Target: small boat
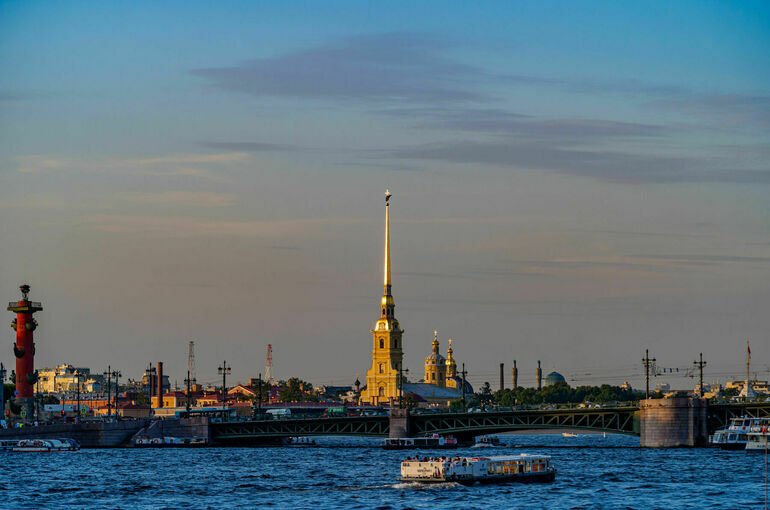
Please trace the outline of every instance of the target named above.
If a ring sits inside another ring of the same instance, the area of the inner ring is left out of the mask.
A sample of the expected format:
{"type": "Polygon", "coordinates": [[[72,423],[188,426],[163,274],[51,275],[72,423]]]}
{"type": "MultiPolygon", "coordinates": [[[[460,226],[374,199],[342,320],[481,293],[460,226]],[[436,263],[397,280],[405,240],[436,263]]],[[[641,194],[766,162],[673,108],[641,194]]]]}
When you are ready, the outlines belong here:
{"type": "Polygon", "coordinates": [[[74,451],[79,450],[79,446],[78,443],[70,439],[35,439],[31,440],[23,440],[17,441],[17,445],[11,448],[13,452],[51,452],[74,451]]]}
{"type": "Polygon", "coordinates": [[[289,437],[286,443],[287,446],[316,446],[316,442],[313,438],[300,436],[298,437],[289,437]]]}
{"type": "Polygon", "coordinates": [[[554,480],[556,471],[550,464],[550,456],[520,454],[511,456],[471,457],[443,457],[426,459],[412,458],[404,460],[401,464],[401,476],[399,480],[403,482],[436,483],[456,482],[465,485],[471,485],[475,483],[542,482],[549,482],[554,480]]]}
{"type": "Polygon", "coordinates": [[[140,437],[135,440],[134,446],[139,447],[161,448],[162,447],[200,447],[208,445],[208,439],[204,437],[189,437],[185,438],[169,437],[156,438],[144,437],[140,437]]]}
{"type": "Polygon", "coordinates": [[[384,440],[382,444],[382,448],[388,450],[413,449],[419,448],[432,449],[455,449],[459,446],[457,440],[451,436],[443,437],[437,434],[433,434],[429,436],[414,438],[389,438],[384,440]]]}
{"type": "Polygon", "coordinates": [[[578,434],[566,432],[562,433],[562,436],[568,438],[574,438],[578,437],[578,434]]]}
{"type": "Polygon", "coordinates": [[[494,447],[502,447],[506,445],[495,436],[480,436],[476,438],[473,448],[494,447]]]}

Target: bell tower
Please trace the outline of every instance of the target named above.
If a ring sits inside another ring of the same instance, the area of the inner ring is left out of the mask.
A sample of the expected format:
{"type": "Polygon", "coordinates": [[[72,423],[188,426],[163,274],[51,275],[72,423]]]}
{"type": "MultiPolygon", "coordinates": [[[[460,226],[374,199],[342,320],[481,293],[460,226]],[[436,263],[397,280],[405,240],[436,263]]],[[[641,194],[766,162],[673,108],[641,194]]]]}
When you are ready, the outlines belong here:
{"type": "Polygon", "coordinates": [[[402,331],[394,313],[395,305],[391,290],[390,246],[389,225],[389,201],[391,197],[390,191],[386,190],[385,197],[385,245],[383,281],[384,285],[384,294],[381,299],[380,311],[381,315],[371,332],[373,337],[372,364],[371,368],[367,371],[366,388],[361,395],[361,401],[373,404],[391,403],[399,398],[399,388],[398,381],[403,359],[402,331]]]}

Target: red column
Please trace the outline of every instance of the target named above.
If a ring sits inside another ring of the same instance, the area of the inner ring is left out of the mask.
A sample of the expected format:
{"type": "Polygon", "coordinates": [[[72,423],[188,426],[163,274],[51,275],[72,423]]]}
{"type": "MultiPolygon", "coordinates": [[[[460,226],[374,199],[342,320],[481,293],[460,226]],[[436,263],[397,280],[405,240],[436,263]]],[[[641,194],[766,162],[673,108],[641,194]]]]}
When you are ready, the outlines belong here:
{"type": "Polygon", "coordinates": [[[16,331],[16,341],[14,345],[14,352],[16,359],[16,403],[25,407],[27,414],[31,415],[34,392],[34,385],[38,379],[34,367],[35,347],[33,333],[38,325],[33,317],[34,313],[43,309],[40,302],[31,302],[27,297],[30,288],[27,284],[20,287],[24,298],[16,302],[10,302],[7,309],[17,314],[12,326],[16,331]]]}

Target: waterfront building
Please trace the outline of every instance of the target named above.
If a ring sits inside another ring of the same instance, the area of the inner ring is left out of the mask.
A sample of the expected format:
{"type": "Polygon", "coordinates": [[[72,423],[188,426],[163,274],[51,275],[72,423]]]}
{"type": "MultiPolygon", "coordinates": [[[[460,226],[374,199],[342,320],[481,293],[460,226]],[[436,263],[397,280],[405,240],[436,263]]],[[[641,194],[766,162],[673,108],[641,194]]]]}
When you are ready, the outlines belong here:
{"type": "Polygon", "coordinates": [[[38,370],[38,379],[36,391],[43,393],[72,393],[77,392],[78,378],[78,373],[80,380],[80,391],[84,393],[100,392],[103,384],[103,376],[94,374],[92,375],[89,368],[79,367],[75,367],[69,364],[62,364],[52,368],[43,368],[38,370]]]}
{"type": "Polygon", "coordinates": [[[380,310],[382,314],[371,331],[372,337],[372,366],[367,372],[367,384],[361,395],[362,402],[376,405],[386,403],[392,403],[397,401],[400,393],[399,380],[403,359],[402,330],[395,316],[395,307],[391,284],[389,221],[389,205],[390,193],[386,191],[385,210],[385,242],[384,265],[384,293],[381,299],[380,310]]]}

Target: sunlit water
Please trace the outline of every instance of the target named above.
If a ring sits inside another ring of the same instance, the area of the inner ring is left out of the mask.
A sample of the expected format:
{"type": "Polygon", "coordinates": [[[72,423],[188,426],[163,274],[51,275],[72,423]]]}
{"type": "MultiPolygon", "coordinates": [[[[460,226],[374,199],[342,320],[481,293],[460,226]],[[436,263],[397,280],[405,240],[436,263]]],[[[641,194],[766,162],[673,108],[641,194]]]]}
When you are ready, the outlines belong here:
{"type": "Polygon", "coordinates": [[[354,438],[317,438],[320,447],[168,449],[111,449],[45,454],[0,452],[0,508],[363,508],[367,509],[438,508],[470,509],[503,508],[764,508],[764,456],[710,449],[639,449],[637,437],[590,435],[567,439],[559,435],[502,435],[507,448],[463,448],[456,455],[535,453],[551,455],[558,474],[554,483],[461,486],[454,484],[431,486],[398,483],[399,462],[414,451],[384,451],[378,448],[379,440],[354,438]]]}

